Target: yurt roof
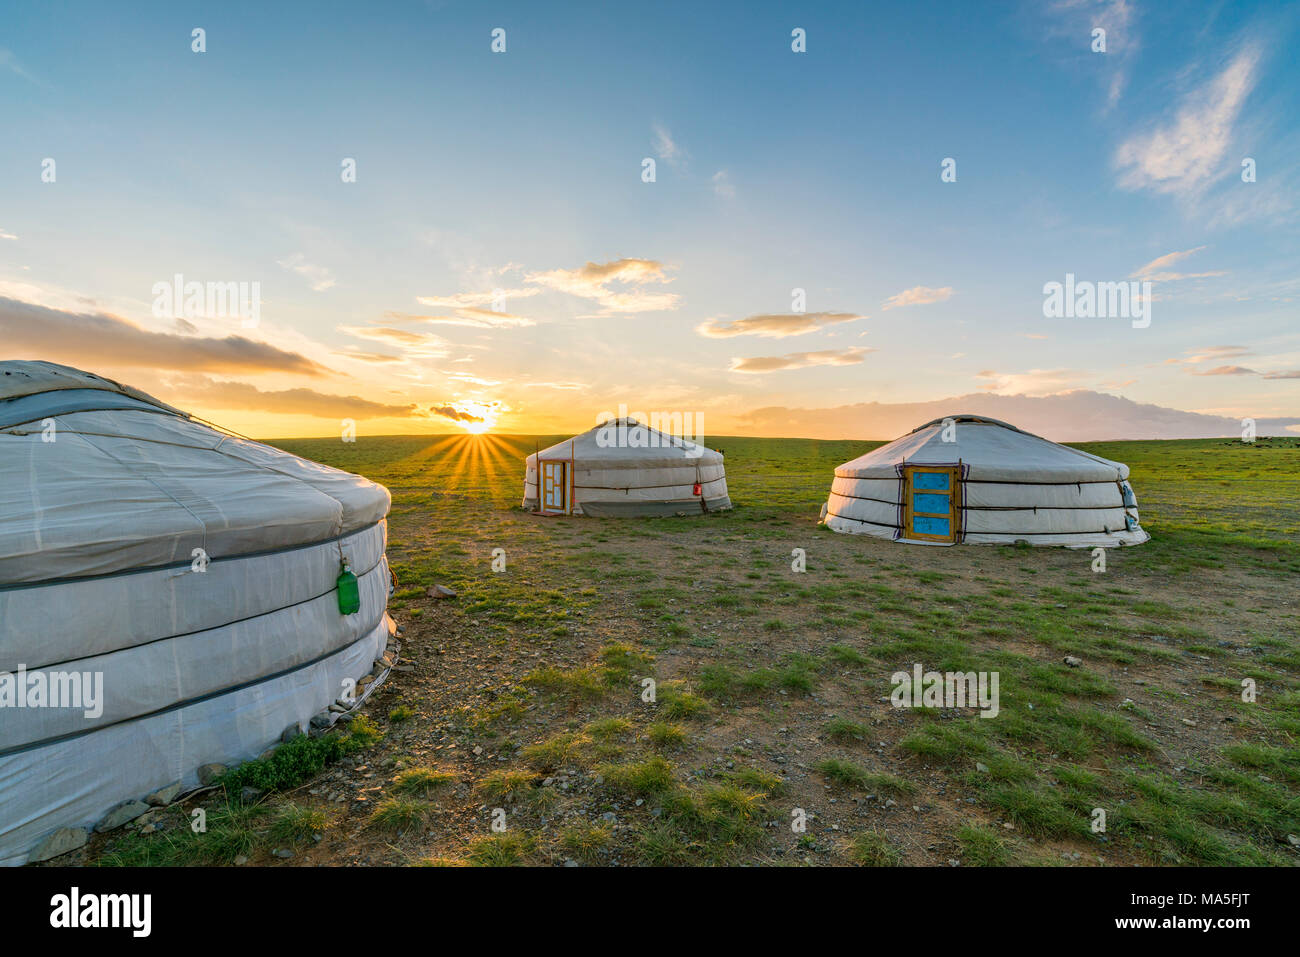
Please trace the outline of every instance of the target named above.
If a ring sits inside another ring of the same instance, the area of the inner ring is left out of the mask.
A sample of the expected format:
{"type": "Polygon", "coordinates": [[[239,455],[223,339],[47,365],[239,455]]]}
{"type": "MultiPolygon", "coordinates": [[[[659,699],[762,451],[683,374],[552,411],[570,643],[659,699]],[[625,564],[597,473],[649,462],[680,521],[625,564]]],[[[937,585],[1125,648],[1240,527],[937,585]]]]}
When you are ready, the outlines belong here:
{"type": "MultiPolygon", "coordinates": [[[[180,416],[184,413],[135,388],[98,375],[71,367],[39,360],[11,360],[0,362],[0,408],[13,407],[16,401],[33,396],[73,390],[116,394],[180,416]]],[[[94,398],[95,403],[105,401],[102,395],[94,398]]],[[[69,404],[65,396],[62,405],[69,404]]],[[[1,412],[0,425],[4,424],[1,412]]]]}
{"type": "Polygon", "coordinates": [[[662,432],[630,417],[610,420],[570,439],[566,439],[528,457],[528,463],[534,466],[537,460],[574,460],[578,462],[599,462],[603,468],[637,468],[669,465],[718,464],[724,460],[721,453],[679,437],[662,432]],[[600,444],[601,431],[625,429],[626,444],[600,444]]]}
{"type": "Polygon", "coordinates": [[[1027,435],[1033,435],[1007,422],[989,417],[972,414],[954,414],[933,419],[911,430],[912,434],[937,424],[941,425],[950,420],[956,423],[974,423],[994,425],[1027,435]]]}
{"type": "Polygon", "coordinates": [[[226,435],[129,386],[71,368],[43,362],[0,362],[0,586],[106,574],[148,567],[188,564],[196,547],[212,558],[273,551],[334,539],[384,519],[391,500],[386,489],[362,477],[310,461],[260,443],[226,435]],[[45,419],[54,420],[47,436],[45,419]]]}
{"type": "Polygon", "coordinates": [[[1047,440],[995,419],[967,414],[959,414],[934,419],[899,438],[836,468],[836,477],[865,478],[885,478],[899,476],[902,465],[962,465],[968,467],[967,479],[1000,482],[1083,482],[1116,481],[1127,478],[1130,469],[1125,465],[1047,440]],[[956,424],[954,442],[943,441],[944,423],[952,419],[956,424]]]}

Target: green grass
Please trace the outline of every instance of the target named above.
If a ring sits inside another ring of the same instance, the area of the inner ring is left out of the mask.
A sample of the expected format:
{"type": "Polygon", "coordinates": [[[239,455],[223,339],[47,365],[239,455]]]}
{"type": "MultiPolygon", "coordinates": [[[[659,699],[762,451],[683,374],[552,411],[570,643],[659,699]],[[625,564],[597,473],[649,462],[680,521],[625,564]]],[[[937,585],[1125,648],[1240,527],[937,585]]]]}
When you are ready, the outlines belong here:
{"type": "Polygon", "coordinates": [[[642,761],[619,764],[602,764],[597,769],[598,774],[603,778],[606,785],[635,797],[651,797],[671,790],[675,783],[671,765],[661,756],[653,756],[642,761]]]}
{"type": "Polygon", "coordinates": [[[402,832],[422,826],[428,819],[431,808],[427,802],[405,797],[386,798],[374,808],[369,822],[376,827],[395,832],[402,832]]]}
{"type": "Polygon", "coordinates": [[[1011,862],[1012,855],[1006,841],[995,833],[985,828],[970,826],[962,826],[957,831],[955,836],[961,849],[963,863],[973,866],[1003,866],[1011,862]]]}
{"type": "Polygon", "coordinates": [[[485,797],[491,800],[509,802],[534,796],[538,779],[537,774],[520,770],[502,769],[489,773],[480,779],[477,786],[478,791],[485,797]]]}
{"type": "Polygon", "coordinates": [[[836,717],[832,719],[823,725],[823,733],[830,739],[842,743],[866,740],[869,734],[869,728],[863,724],[836,717]]]}
{"type": "Polygon", "coordinates": [[[560,834],[559,843],[562,850],[577,860],[590,864],[597,864],[602,862],[604,854],[610,850],[613,845],[613,831],[609,825],[579,824],[565,828],[560,834]]]}
{"type": "Polygon", "coordinates": [[[312,808],[305,808],[292,803],[285,803],[274,810],[267,834],[271,841],[278,844],[303,844],[323,834],[328,826],[328,818],[324,811],[312,808]]]}
{"type": "Polygon", "coordinates": [[[549,772],[568,767],[585,767],[589,764],[593,740],[589,735],[584,733],[566,732],[525,747],[520,751],[520,757],[529,767],[542,772],[549,772]]]}
{"type": "Polygon", "coordinates": [[[759,769],[748,767],[742,767],[729,772],[727,776],[730,781],[745,789],[768,796],[783,794],[787,789],[787,781],[779,775],[759,769]]]}
{"type": "Polygon", "coordinates": [[[823,760],[816,765],[816,769],[833,783],[867,792],[899,795],[913,792],[917,788],[912,783],[888,773],[867,771],[858,765],[845,760],[832,758],[823,760]]]}
{"type": "Polygon", "coordinates": [[[472,841],[466,856],[467,861],[474,866],[487,867],[499,867],[522,866],[529,863],[528,859],[535,847],[535,841],[529,836],[517,833],[505,833],[479,836],[472,841]]]}
{"type": "Polygon", "coordinates": [[[1300,748],[1274,747],[1257,744],[1242,744],[1229,746],[1223,749],[1223,753],[1233,762],[1244,767],[1267,772],[1281,779],[1292,782],[1300,782],[1300,748]]]}
{"type": "Polygon", "coordinates": [[[168,826],[161,832],[150,836],[130,831],[111,843],[95,863],[101,866],[230,866],[239,857],[253,855],[270,840],[268,833],[277,820],[266,804],[242,805],[237,802],[227,802],[206,809],[206,830],[196,833],[191,826],[191,818],[179,806],[167,809],[165,820],[168,826]]]}
{"type": "Polygon", "coordinates": [[[647,730],[647,737],[654,747],[663,750],[678,749],[684,747],[688,739],[687,731],[682,725],[661,721],[651,723],[647,730]]]}
{"type": "Polygon", "coordinates": [[[611,717],[591,722],[584,726],[584,731],[593,738],[602,741],[609,741],[618,739],[631,733],[635,726],[629,719],[620,717],[611,717]]]}
{"type": "Polygon", "coordinates": [[[877,831],[866,831],[854,836],[849,853],[850,858],[859,865],[878,867],[890,867],[900,865],[901,855],[885,835],[877,831]]]}
{"type": "Polygon", "coordinates": [[[393,782],[393,791],[399,794],[429,798],[436,792],[454,783],[458,779],[455,772],[433,767],[412,767],[399,772],[393,782]]]}
{"type": "Polygon", "coordinates": [[[673,681],[658,684],[656,698],[662,713],[666,718],[679,720],[701,718],[711,710],[708,701],[688,689],[684,683],[673,681]]]}
{"type": "Polygon", "coordinates": [[[523,680],[526,684],[552,694],[580,701],[595,701],[605,697],[610,691],[604,672],[595,667],[585,667],[565,670],[552,666],[545,666],[526,675],[523,680]]]}
{"type": "Polygon", "coordinates": [[[346,757],[374,745],[383,735],[365,715],[358,715],[344,734],[337,731],[318,737],[300,735],[277,747],[270,756],[245,763],[227,771],[218,781],[230,793],[238,795],[244,787],[251,787],[263,792],[289,790],[314,777],[327,767],[346,757]]]}

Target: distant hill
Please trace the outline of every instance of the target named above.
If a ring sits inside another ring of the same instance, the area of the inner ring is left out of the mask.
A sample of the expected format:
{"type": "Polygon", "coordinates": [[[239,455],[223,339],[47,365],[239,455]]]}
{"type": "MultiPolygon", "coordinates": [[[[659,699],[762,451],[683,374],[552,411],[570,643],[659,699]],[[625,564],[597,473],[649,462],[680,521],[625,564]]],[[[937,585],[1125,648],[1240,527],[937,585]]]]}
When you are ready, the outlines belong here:
{"type": "MultiPolygon", "coordinates": [[[[973,413],[997,418],[1055,441],[1078,442],[1130,439],[1155,439],[1239,437],[1242,430],[1241,419],[1178,410],[1085,389],[1044,396],[1006,395],[975,393],[918,403],[861,403],[821,409],[766,407],[736,417],[746,432],[777,437],[892,439],[932,419],[956,413],[973,413]]],[[[1257,435],[1300,433],[1300,417],[1256,418],[1257,435]]]]}

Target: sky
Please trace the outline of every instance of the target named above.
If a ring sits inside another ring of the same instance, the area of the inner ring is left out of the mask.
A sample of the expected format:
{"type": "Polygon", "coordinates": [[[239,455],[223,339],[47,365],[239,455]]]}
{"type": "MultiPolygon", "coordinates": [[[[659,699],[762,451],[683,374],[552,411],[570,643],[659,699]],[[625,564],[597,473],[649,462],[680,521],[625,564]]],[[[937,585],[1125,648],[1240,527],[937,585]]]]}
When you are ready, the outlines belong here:
{"type": "Polygon", "coordinates": [[[108,375],[243,434],[261,437],[425,432],[573,433],[616,411],[693,413],[704,433],[888,439],[941,414],[982,411],[1059,440],[1234,434],[1247,416],[1267,432],[1300,431],[1300,8],[1293,4],[1065,0],[1045,3],[682,3],[136,4],[129,13],[86,2],[6,7],[0,42],[0,358],[45,359],[108,375]],[[1082,282],[1134,284],[1133,315],[1045,315],[1047,287],[1082,282]],[[242,312],[208,296],[209,286],[241,289],[242,312]]]}

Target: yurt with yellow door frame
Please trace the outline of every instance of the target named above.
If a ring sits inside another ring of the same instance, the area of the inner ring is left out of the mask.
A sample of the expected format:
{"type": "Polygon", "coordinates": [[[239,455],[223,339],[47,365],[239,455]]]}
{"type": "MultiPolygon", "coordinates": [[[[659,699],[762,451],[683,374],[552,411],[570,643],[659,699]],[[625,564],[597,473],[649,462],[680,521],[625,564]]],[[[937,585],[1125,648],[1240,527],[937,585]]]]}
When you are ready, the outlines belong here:
{"type": "Polygon", "coordinates": [[[923,424],[910,433],[838,467],[822,516],[827,527],[839,532],[867,534],[913,544],[1028,544],[1082,547],[1137,545],[1150,538],[1140,525],[1135,494],[1128,481],[1129,467],[1028,433],[1002,421],[975,415],[954,415],[923,424]]]}
{"type": "Polygon", "coordinates": [[[161,804],[200,784],[200,766],[239,764],[299,730],[327,727],[383,680],[392,659],[385,655],[394,626],[385,609],[393,585],[385,557],[388,490],[366,479],[218,430],[127,385],[46,361],[0,361],[0,865],[41,860],[84,842],[87,829],[117,827],[143,812],[146,795],[161,804]]]}
{"type": "Polygon", "coordinates": [[[722,453],[690,441],[658,431],[632,418],[612,419],[584,433],[527,456],[523,507],[541,514],[604,517],[694,515],[730,508],[722,453]]]}

